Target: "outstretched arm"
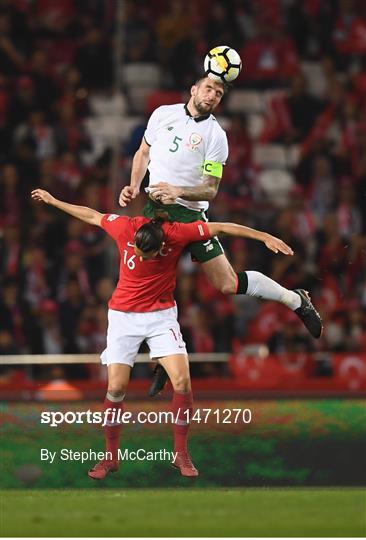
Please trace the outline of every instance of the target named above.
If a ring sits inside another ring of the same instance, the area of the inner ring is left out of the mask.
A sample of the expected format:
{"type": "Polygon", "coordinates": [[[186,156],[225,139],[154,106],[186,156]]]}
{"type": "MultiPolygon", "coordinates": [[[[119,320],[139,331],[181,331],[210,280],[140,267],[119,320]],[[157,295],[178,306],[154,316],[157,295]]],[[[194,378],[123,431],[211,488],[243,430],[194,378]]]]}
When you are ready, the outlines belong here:
{"type": "Polygon", "coordinates": [[[74,217],[79,219],[87,223],[94,225],[101,226],[101,221],[104,214],[90,208],[67,203],[59,200],[54,197],[48,192],[45,190],[39,188],[31,191],[31,196],[33,200],[46,203],[59,209],[69,214],[74,217]]]}
{"type": "Polygon", "coordinates": [[[143,137],[140,147],[134,155],[132,166],[130,185],[124,187],[121,191],[119,198],[119,203],[121,207],[126,207],[128,203],[138,195],[143,178],[144,179],[150,159],[150,148],[143,137]]]}
{"type": "Polygon", "coordinates": [[[276,253],[280,252],[287,255],[293,255],[294,253],[292,249],[280,239],[267,233],[241,225],[230,223],[211,222],[206,224],[211,235],[214,236],[221,234],[227,234],[233,236],[243,237],[261,241],[265,244],[267,248],[276,253]]]}

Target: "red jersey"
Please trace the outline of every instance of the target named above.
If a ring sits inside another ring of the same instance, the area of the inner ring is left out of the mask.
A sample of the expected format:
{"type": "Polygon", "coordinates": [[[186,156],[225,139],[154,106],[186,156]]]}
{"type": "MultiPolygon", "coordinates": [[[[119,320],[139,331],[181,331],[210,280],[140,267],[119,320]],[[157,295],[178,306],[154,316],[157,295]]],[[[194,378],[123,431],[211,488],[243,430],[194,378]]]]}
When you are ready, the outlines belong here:
{"type": "Polygon", "coordinates": [[[157,256],[149,260],[142,260],[134,253],[134,240],[135,232],[144,224],[151,221],[144,217],[131,218],[112,214],[105,214],[102,219],[101,225],[108,234],[116,241],[120,254],[120,268],[118,284],[108,304],[111,309],[120,311],[133,312],[148,312],[171,308],[175,305],[173,294],[176,283],[176,271],[179,258],[185,246],[192,242],[211,239],[206,223],[199,221],[185,224],[178,222],[171,223],[165,222],[162,226],[165,244],[157,256]]]}

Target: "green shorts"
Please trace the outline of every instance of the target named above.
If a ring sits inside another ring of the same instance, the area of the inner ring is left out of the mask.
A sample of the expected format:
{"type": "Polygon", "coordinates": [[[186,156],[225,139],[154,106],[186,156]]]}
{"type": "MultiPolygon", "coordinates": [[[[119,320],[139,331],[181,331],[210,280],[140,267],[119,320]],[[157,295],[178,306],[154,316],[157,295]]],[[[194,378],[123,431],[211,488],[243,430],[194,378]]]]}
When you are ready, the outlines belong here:
{"type": "MultiPolygon", "coordinates": [[[[143,209],[143,216],[150,218],[154,218],[160,212],[165,212],[170,222],[171,221],[175,221],[183,223],[190,223],[198,220],[207,222],[208,220],[204,211],[195,211],[178,204],[170,205],[163,205],[150,200],[149,200],[143,209]]],[[[217,237],[214,237],[207,241],[200,241],[189,244],[187,248],[191,255],[193,260],[203,263],[225,253],[217,237]]]]}

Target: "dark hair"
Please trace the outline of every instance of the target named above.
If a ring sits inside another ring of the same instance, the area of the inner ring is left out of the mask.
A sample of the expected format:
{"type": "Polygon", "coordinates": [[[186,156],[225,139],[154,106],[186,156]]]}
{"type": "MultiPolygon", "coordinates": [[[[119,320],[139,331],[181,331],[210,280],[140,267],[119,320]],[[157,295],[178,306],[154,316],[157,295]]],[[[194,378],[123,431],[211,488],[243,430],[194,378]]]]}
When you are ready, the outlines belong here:
{"type": "Polygon", "coordinates": [[[164,233],[162,229],[162,224],[164,223],[165,219],[161,217],[158,217],[143,225],[136,231],[134,239],[136,247],[143,253],[147,253],[153,251],[158,251],[161,247],[164,237],[164,233]]]}

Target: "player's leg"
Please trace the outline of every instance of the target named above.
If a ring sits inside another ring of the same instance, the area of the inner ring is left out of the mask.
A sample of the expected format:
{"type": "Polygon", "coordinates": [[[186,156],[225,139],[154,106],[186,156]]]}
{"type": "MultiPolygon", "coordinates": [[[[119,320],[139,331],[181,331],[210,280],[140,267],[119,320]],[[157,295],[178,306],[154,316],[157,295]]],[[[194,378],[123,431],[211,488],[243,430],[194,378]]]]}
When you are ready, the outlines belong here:
{"type": "Polygon", "coordinates": [[[199,261],[208,279],[213,286],[225,295],[236,294],[238,287],[238,277],[225,255],[226,254],[221,253],[213,258],[203,261],[199,261]]]}
{"type": "Polygon", "coordinates": [[[161,392],[164,388],[167,382],[168,378],[167,374],[165,370],[161,364],[157,363],[154,369],[153,373],[152,380],[148,393],[149,397],[153,397],[161,392]]]}
{"type": "Polygon", "coordinates": [[[293,291],[285,288],[275,281],[258,271],[247,271],[236,274],[232,268],[225,255],[220,255],[201,264],[210,282],[219,290],[225,294],[245,294],[265,300],[269,300],[276,301],[283,304],[296,313],[314,338],[320,338],[322,331],[322,322],[319,314],[314,307],[307,292],[301,289],[297,289],[293,291]]]}
{"type": "Polygon", "coordinates": [[[183,476],[192,477],[198,476],[198,472],[193,464],[189,453],[188,444],[188,437],[190,424],[190,420],[193,410],[193,397],[189,372],[189,365],[187,355],[178,354],[164,357],[158,360],[168,375],[173,387],[173,396],[171,408],[174,419],[173,429],[175,461],[171,464],[179,469],[183,476]]]}
{"type": "Polygon", "coordinates": [[[198,473],[191,461],[188,450],[188,438],[190,418],[192,413],[193,401],[189,370],[189,364],[185,344],[182,338],[177,318],[177,311],[175,307],[155,313],[156,319],[150,330],[149,335],[146,341],[150,349],[150,355],[152,359],[158,359],[165,372],[170,378],[173,388],[172,412],[176,420],[173,425],[174,445],[174,450],[177,454],[174,465],[179,468],[182,475],[196,477],[198,473]]]}
{"type": "Polygon", "coordinates": [[[97,463],[88,473],[89,477],[95,479],[102,479],[106,477],[108,473],[118,471],[118,454],[120,443],[120,437],[122,426],[121,419],[124,409],[124,398],[127,390],[131,369],[129,365],[119,363],[108,365],[108,387],[103,406],[103,426],[105,442],[105,455],[104,459],[97,463]]]}
{"type": "Polygon", "coordinates": [[[112,364],[108,366],[108,388],[104,403],[104,430],[106,445],[106,452],[113,461],[118,460],[118,455],[120,435],[122,426],[120,419],[124,411],[124,398],[126,394],[131,370],[131,366],[124,364],[112,364]]]}
{"type": "Polygon", "coordinates": [[[322,331],[322,322],[319,314],[314,307],[307,292],[301,289],[292,291],[285,288],[275,281],[260,272],[254,271],[247,271],[236,273],[227,259],[219,241],[216,237],[206,242],[197,242],[190,245],[190,250],[192,255],[201,265],[210,282],[219,290],[225,294],[245,294],[265,300],[270,300],[279,302],[285,305],[296,313],[314,338],[320,338],[322,331]]]}
{"type": "Polygon", "coordinates": [[[108,387],[103,406],[103,426],[105,442],[105,457],[88,472],[89,477],[98,480],[105,478],[109,473],[118,470],[118,453],[122,426],[121,417],[123,413],[124,399],[128,385],[131,371],[139,347],[144,338],[143,334],[139,336],[137,314],[119,312],[109,309],[108,317],[107,346],[101,356],[102,363],[108,365],[108,387]]]}

